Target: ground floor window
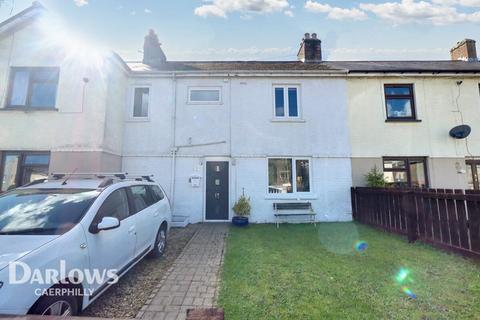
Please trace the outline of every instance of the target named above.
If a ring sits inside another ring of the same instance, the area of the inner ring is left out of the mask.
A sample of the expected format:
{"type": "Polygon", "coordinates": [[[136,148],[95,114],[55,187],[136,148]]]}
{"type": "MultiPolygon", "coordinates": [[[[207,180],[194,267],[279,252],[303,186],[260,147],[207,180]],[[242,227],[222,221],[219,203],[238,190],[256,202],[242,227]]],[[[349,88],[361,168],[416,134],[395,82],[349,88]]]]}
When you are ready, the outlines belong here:
{"type": "Polygon", "coordinates": [[[480,189],[479,176],[478,176],[480,172],[480,160],[467,160],[466,163],[468,184],[470,189],[478,190],[480,189]]]}
{"type": "Polygon", "coordinates": [[[384,158],[384,168],[383,168],[385,180],[387,181],[387,184],[398,187],[404,187],[427,188],[428,184],[426,158],[423,157],[419,158],[410,158],[402,157],[400,158],[384,158]]]}
{"type": "Polygon", "coordinates": [[[268,160],[268,193],[272,194],[283,193],[299,193],[310,192],[310,159],[286,158],[272,158],[268,160]]]}
{"type": "Polygon", "coordinates": [[[32,181],[48,177],[48,171],[50,159],[50,153],[46,152],[2,152],[0,171],[0,191],[4,192],[32,181]]]}

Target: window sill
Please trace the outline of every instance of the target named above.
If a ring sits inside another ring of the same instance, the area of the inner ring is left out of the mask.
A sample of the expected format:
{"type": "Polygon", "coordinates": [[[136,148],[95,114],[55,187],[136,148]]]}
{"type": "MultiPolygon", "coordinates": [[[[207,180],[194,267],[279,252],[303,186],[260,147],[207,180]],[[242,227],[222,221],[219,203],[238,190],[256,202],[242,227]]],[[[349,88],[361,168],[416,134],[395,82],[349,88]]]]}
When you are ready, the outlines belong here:
{"type": "Polygon", "coordinates": [[[201,102],[197,102],[187,101],[187,105],[196,106],[219,106],[223,105],[223,102],[219,101],[215,101],[207,102],[209,101],[201,102]]]}
{"type": "Polygon", "coordinates": [[[269,121],[276,123],[274,122],[281,123],[305,123],[306,121],[306,120],[299,118],[274,118],[269,121]]]}
{"type": "Polygon", "coordinates": [[[281,201],[282,200],[295,201],[316,200],[319,198],[316,194],[308,193],[302,194],[298,193],[296,194],[276,194],[278,195],[272,194],[268,194],[265,196],[265,200],[277,200],[281,201]]]}
{"type": "Polygon", "coordinates": [[[399,123],[415,123],[422,122],[422,120],[416,119],[386,119],[385,122],[388,123],[396,122],[399,123]]]}
{"type": "Polygon", "coordinates": [[[129,118],[125,121],[128,122],[132,123],[139,122],[150,122],[150,118],[146,118],[140,117],[138,118],[129,118]]]}
{"type": "Polygon", "coordinates": [[[38,112],[36,111],[42,112],[44,111],[57,112],[60,110],[58,109],[53,107],[43,108],[22,107],[3,107],[5,108],[0,108],[0,111],[21,111],[26,113],[31,112],[38,112]]]}

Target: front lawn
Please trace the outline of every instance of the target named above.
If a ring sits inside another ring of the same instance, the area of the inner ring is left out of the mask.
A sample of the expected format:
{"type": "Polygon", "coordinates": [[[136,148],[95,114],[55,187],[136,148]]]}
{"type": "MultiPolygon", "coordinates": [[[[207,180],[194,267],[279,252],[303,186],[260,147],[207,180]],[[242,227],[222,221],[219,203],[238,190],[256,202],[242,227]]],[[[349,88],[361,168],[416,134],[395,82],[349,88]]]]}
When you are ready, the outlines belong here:
{"type": "Polygon", "coordinates": [[[219,303],[225,310],[227,319],[480,319],[480,265],[455,255],[448,254],[423,244],[408,244],[405,238],[353,223],[325,223],[317,225],[316,229],[311,225],[282,225],[279,230],[272,225],[253,225],[245,229],[231,228],[228,238],[219,303]],[[369,246],[364,252],[355,250],[356,241],[365,241],[369,246]],[[409,297],[405,292],[405,287],[415,294],[416,298],[409,297]]]}

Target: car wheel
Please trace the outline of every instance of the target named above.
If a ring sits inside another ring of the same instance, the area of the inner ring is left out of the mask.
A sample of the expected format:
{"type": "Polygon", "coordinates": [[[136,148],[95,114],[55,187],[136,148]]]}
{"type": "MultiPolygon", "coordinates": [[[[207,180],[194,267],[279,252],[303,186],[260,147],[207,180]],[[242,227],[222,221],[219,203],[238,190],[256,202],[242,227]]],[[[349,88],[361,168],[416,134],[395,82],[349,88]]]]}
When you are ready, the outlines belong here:
{"type": "Polygon", "coordinates": [[[157,235],[154,247],[149,256],[153,258],[157,258],[162,257],[166,249],[167,243],[167,228],[164,224],[160,229],[157,235]]]}
{"type": "Polygon", "coordinates": [[[71,316],[76,316],[78,313],[78,306],[77,299],[73,296],[44,296],[37,302],[31,313],[33,314],[45,316],[60,316],[64,317],[71,316]]]}

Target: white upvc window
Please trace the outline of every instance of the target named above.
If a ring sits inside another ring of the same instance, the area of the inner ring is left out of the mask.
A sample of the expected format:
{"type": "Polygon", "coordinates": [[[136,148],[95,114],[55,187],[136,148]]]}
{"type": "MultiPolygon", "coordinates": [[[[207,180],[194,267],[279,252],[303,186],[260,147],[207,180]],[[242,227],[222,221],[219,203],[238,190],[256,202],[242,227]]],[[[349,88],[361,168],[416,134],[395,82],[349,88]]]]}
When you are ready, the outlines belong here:
{"type": "Polygon", "coordinates": [[[310,159],[304,158],[287,158],[280,157],[276,158],[268,158],[268,194],[283,194],[306,193],[311,193],[311,172],[310,159]]]}
{"type": "Polygon", "coordinates": [[[286,119],[290,118],[295,119],[300,119],[300,86],[296,85],[274,85],[273,89],[274,111],[274,117],[286,119]]]}
{"type": "Polygon", "coordinates": [[[222,87],[188,87],[188,104],[222,104],[222,87]]]}
{"type": "Polygon", "coordinates": [[[151,88],[147,85],[140,85],[134,87],[132,91],[131,107],[130,118],[136,120],[147,119],[149,118],[150,98],[150,94],[151,88]]]}

